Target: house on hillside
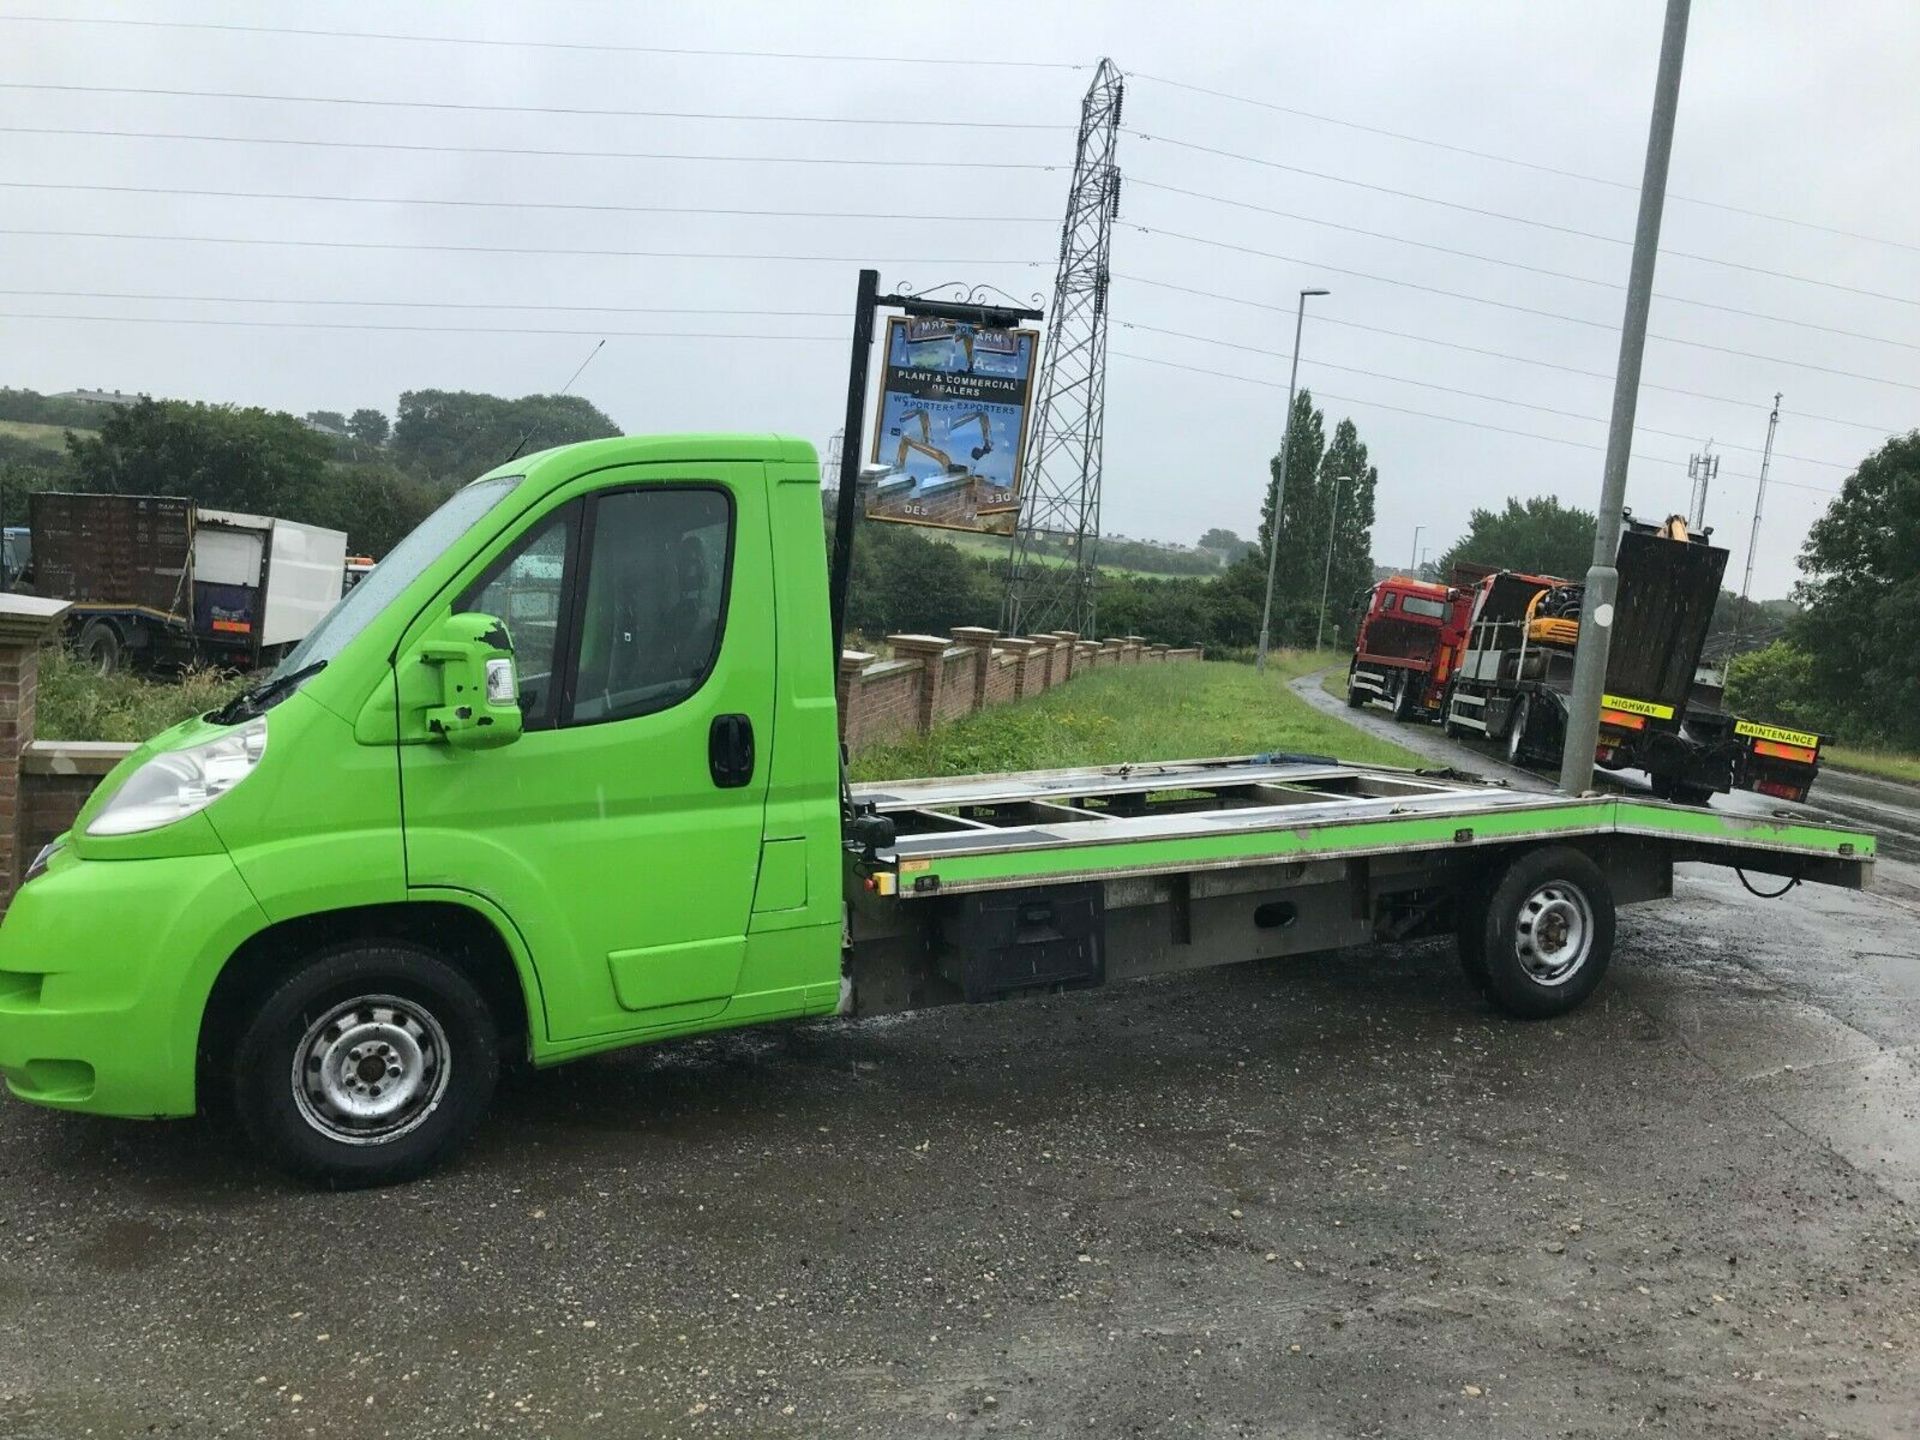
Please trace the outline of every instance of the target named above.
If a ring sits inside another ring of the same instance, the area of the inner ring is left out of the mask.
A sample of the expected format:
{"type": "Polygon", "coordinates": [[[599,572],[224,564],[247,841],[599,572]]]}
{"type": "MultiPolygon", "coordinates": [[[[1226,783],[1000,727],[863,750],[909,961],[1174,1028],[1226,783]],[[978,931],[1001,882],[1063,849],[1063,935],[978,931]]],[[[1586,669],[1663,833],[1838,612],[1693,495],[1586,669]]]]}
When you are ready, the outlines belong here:
{"type": "Polygon", "coordinates": [[[123,393],[117,390],[109,392],[101,390],[76,389],[51,395],[50,399],[104,407],[117,407],[131,404],[144,397],[138,394],[123,393]]]}

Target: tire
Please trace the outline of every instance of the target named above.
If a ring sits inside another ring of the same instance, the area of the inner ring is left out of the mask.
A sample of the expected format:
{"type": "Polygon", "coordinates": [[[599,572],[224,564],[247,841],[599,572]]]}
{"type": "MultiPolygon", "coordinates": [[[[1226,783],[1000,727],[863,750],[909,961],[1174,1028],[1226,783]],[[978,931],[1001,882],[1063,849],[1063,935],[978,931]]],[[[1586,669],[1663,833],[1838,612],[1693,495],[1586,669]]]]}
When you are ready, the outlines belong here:
{"type": "Polygon", "coordinates": [[[1355,689],[1353,682],[1355,669],[1350,667],[1345,698],[1347,706],[1354,709],[1362,708],[1366,701],[1366,694],[1355,689]]]}
{"type": "Polygon", "coordinates": [[[1413,686],[1410,680],[1403,675],[1395,689],[1392,704],[1392,714],[1395,721],[1404,723],[1410,716],[1413,706],[1413,686]]]}
{"type": "Polygon", "coordinates": [[[1605,976],[1615,937],[1615,907],[1606,876],[1588,856],[1570,847],[1555,846],[1522,852],[1467,893],[1459,930],[1462,967],[1499,1008],[1521,1019],[1547,1018],[1567,1013],[1582,1004],[1605,976]]]}
{"type": "Polygon", "coordinates": [[[112,622],[102,618],[93,618],[84,624],[75,643],[75,650],[85,664],[100,676],[111,676],[122,668],[125,655],[125,648],[119,631],[112,622]]]}
{"type": "Polygon", "coordinates": [[[1711,787],[1691,784],[1675,781],[1668,784],[1666,798],[1679,805],[1705,808],[1709,806],[1715,792],[1711,787]]]}
{"type": "Polygon", "coordinates": [[[382,1185],[412,1179],[435,1166],[471,1136],[491,1099],[500,1067],[497,1023],[482,994],[464,974],[434,953],[405,943],[359,942],[318,954],[272,987],[242,1019],[232,1075],[232,1104],[248,1139],[277,1166],[300,1178],[338,1189],[382,1185]]]}
{"type": "Polygon", "coordinates": [[[1531,695],[1521,694],[1508,725],[1506,755],[1508,763],[1517,767],[1524,764],[1527,731],[1531,718],[1531,695]]]}

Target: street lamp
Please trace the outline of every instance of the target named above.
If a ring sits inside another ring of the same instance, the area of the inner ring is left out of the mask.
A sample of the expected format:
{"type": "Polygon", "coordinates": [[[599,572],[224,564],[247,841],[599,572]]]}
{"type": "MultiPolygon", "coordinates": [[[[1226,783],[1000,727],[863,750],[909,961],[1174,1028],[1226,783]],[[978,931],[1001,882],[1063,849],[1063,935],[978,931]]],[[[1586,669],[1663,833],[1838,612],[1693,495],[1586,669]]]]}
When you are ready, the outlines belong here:
{"type": "Polygon", "coordinates": [[[1289,457],[1294,403],[1305,299],[1328,295],[1330,291],[1323,289],[1304,289],[1299,292],[1296,321],[1296,333],[1291,365],[1285,429],[1279,471],[1272,485],[1272,517],[1269,536],[1269,561],[1262,620],[1256,655],[1256,670],[1263,673],[1269,647],[1271,610],[1276,572],[1282,508],[1289,457]]]}
{"type": "Polygon", "coordinates": [[[1423,525],[1416,525],[1414,533],[1412,552],[1410,558],[1410,568],[1417,570],[1419,562],[1419,544],[1420,536],[1427,527],[1423,525]]]}
{"type": "Polygon", "coordinates": [[[1330,574],[1341,492],[1341,487],[1356,478],[1348,476],[1335,477],[1332,513],[1330,518],[1327,554],[1323,576],[1323,590],[1320,608],[1319,622],[1316,631],[1316,652],[1321,647],[1330,581],[1330,574]]]}

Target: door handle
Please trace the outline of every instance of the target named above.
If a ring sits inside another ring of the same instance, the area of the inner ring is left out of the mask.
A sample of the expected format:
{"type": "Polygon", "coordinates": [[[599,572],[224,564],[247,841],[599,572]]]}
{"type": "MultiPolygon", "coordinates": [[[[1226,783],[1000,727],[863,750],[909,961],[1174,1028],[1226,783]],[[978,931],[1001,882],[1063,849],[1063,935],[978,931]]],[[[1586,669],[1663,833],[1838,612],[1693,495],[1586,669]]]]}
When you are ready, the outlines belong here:
{"type": "Polygon", "coordinates": [[[709,734],[709,762],[712,781],[717,788],[739,788],[748,785],[753,777],[755,762],[753,730],[749,716],[735,713],[716,716],[711,723],[709,734]]]}

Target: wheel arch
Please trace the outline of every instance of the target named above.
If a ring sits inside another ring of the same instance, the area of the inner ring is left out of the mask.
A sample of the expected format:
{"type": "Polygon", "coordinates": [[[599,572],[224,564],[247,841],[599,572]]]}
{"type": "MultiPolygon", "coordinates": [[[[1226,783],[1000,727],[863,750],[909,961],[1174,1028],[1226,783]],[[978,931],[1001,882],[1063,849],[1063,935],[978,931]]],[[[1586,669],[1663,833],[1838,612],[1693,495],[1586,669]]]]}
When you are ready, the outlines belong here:
{"type": "Polygon", "coordinates": [[[473,980],[487,1000],[510,1054],[517,1044],[521,1056],[530,1056],[537,1040],[535,1025],[543,1022],[544,1006],[536,974],[522,941],[508,921],[481,898],[456,892],[435,892],[423,898],[318,911],[278,921],[253,934],[235,950],[218,972],[202,1010],[196,1044],[196,1075],[202,1103],[219,1088],[208,1084],[210,1067],[228,1057],[211,1043],[305,955],[351,941],[387,940],[415,944],[451,961],[473,980]]]}

